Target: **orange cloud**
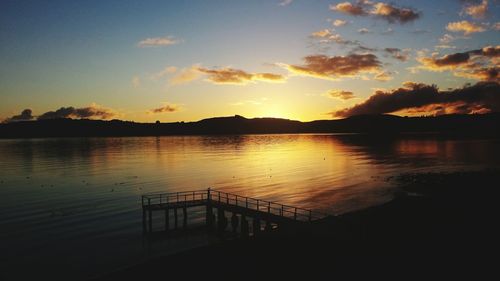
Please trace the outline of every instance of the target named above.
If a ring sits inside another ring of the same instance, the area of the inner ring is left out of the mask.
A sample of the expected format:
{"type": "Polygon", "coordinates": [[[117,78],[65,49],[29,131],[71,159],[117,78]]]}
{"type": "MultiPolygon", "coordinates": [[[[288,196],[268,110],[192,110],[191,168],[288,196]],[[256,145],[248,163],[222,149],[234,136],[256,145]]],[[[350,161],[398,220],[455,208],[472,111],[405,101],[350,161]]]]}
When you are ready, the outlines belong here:
{"type": "Polygon", "coordinates": [[[347,23],[347,21],[338,19],[337,19],[333,21],[332,24],[332,25],[336,27],[340,27],[346,25],[347,23]]]}
{"type": "Polygon", "coordinates": [[[472,69],[468,71],[458,71],[454,74],[457,76],[473,79],[477,80],[488,81],[495,81],[500,82],[500,75],[499,77],[500,68],[498,67],[486,67],[482,68],[472,69]]]}
{"type": "Polygon", "coordinates": [[[166,104],[165,105],[158,108],[152,109],[148,112],[151,113],[169,113],[174,112],[179,110],[179,109],[178,105],[172,104],[173,105],[166,104]]]}
{"type": "Polygon", "coordinates": [[[343,77],[353,77],[361,73],[379,73],[381,68],[381,63],[375,55],[371,54],[351,54],[346,56],[335,56],[331,57],[324,55],[312,55],[304,58],[305,65],[299,65],[279,64],[294,74],[326,79],[337,79],[343,77]]]}
{"type": "Polygon", "coordinates": [[[405,23],[416,20],[420,17],[420,13],[411,9],[407,8],[400,8],[390,4],[379,2],[375,4],[374,3],[373,8],[370,12],[370,14],[380,17],[386,20],[391,23],[396,22],[405,23]]]}
{"type": "Polygon", "coordinates": [[[335,5],[330,5],[331,10],[350,15],[355,16],[367,16],[371,15],[385,20],[391,23],[397,22],[402,24],[413,21],[420,18],[420,12],[414,10],[409,8],[401,8],[391,4],[387,3],[379,2],[375,3],[370,1],[365,0],[363,1],[359,1],[355,4],[349,2],[345,2],[339,3],[335,5]]]}
{"type": "Polygon", "coordinates": [[[325,29],[315,32],[314,31],[311,35],[312,37],[323,38],[327,37],[331,35],[332,35],[330,31],[328,29],[325,29]]]}
{"type": "Polygon", "coordinates": [[[391,77],[391,72],[383,71],[379,73],[377,73],[374,77],[374,79],[378,81],[389,81],[393,79],[392,75],[391,77]]]}
{"type": "Polygon", "coordinates": [[[243,85],[253,81],[274,82],[282,82],[287,79],[283,75],[270,73],[249,73],[241,70],[230,68],[214,69],[210,69],[198,67],[197,71],[208,75],[208,80],[216,84],[230,84],[243,85]]]}
{"type": "Polygon", "coordinates": [[[327,92],[326,95],[330,97],[345,100],[351,99],[355,97],[353,92],[341,90],[337,90],[333,89],[327,92]]]}
{"type": "Polygon", "coordinates": [[[446,29],[453,32],[463,32],[465,36],[466,35],[467,35],[478,32],[484,32],[485,28],[479,25],[470,22],[465,20],[462,21],[458,22],[452,22],[447,25],[446,29]]]}
{"type": "Polygon", "coordinates": [[[188,83],[197,79],[201,76],[201,73],[198,71],[199,65],[194,65],[188,68],[185,68],[181,70],[174,76],[169,80],[169,84],[176,85],[188,83]]]}
{"type": "Polygon", "coordinates": [[[471,4],[465,7],[464,6],[463,12],[468,15],[472,16],[474,18],[479,19],[484,18],[487,12],[488,8],[488,0],[483,0],[482,2],[476,5],[471,4]]]}
{"type": "Polygon", "coordinates": [[[366,12],[361,4],[353,4],[349,2],[341,2],[343,3],[339,3],[336,5],[330,5],[330,9],[334,11],[337,11],[346,14],[356,16],[366,15],[366,12]]]}

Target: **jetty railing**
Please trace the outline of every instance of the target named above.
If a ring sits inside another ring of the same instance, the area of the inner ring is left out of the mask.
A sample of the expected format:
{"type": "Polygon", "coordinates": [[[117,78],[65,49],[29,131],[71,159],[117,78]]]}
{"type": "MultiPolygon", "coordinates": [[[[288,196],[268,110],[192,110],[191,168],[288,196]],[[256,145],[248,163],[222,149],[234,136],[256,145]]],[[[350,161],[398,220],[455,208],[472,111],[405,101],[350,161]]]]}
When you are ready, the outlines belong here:
{"type": "Polygon", "coordinates": [[[287,205],[271,201],[264,200],[211,189],[203,190],[187,191],[167,193],[147,194],[142,196],[142,206],[147,209],[155,206],[170,205],[174,204],[180,206],[196,203],[205,204],[210,203],[216,205],[223,205],[242,208],[266,214],[269,214],[297,221],[314,221],[326,217],[328,215],[308,209],[287,205]]]}

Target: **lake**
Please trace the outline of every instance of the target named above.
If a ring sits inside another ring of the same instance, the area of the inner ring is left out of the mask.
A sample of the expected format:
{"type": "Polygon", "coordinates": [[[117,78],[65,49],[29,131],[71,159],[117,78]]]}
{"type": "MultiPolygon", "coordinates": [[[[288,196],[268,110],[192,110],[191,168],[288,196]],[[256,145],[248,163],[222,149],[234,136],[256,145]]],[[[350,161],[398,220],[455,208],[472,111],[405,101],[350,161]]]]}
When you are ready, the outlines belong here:
{"type": "Polygon", "coordinates": [[[372,139],[362,135],[293,134],[285,135],[187,136],[95,138],[26,139],[0,140],[0,236],[2,256],[0,280],[18,280],[34,270],[42,278],[77,280],[137,263],[154,256],[177,251],[208,243],[211,238],[203,234],[195,234],[152,243],[145,240],[142,234],[142,218],[140,195],[151,192],[171,192],[211,188],[321,211],[338,214],[383,203],[391,199],[397,188],[389,178],[403,173],[470,170],[500,167],[500,141],[492,139],[448,139],[430,135],[372,139]]]}

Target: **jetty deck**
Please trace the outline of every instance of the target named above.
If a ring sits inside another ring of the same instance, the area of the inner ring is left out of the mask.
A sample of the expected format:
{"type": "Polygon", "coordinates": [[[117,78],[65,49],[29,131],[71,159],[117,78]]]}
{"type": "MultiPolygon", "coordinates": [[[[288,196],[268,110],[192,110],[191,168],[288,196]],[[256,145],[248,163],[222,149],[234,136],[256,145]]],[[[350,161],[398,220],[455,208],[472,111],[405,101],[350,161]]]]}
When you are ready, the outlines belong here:
{"type": "Polygon", "coordinates": [[[207,226],[212,227],[216,226],[217,231],[224,231],[228,225],[228,221],[226,218],[226,213],[231,213],[231,225],[234,231],[239,230],[244,236],[250,232],[249,221],[252,220],[252,233],[256,234],[262,230],[261,225],[262,221],[265,225],[264,230],[279,227],[298,225],[309,223],[322,219],[328,216],[328,215],[308,209],[292,206],[270,201],[248,197],[212,189],[188,191],[181,192],[148,194],[142,195],[143,227],[145,232],[153,232],[152,218],[153,212],[164,211],[165,226],[163,230],[168,231],[170,228],[170,211],[173,211],[174,228],[179,228],[179,217],[182,217],[183,227],[187,227],[188,211],[194,207],[206,206],[206,222],[207,226]],[[179,209],[182,213],[182,216],[179,215],[179,209]]]}

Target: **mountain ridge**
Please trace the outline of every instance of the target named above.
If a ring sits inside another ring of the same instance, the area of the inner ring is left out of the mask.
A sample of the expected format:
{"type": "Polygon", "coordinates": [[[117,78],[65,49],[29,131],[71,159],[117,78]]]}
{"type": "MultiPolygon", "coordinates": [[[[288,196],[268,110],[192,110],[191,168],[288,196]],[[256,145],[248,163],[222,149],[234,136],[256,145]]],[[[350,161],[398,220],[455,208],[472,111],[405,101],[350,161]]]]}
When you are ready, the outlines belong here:
{"type": "Polygon", "coordinates": [[[108,121],[84,119],[56,119],[14,122],[0,124],[0,138],[68,137],[115,136],[151,136],[174,135],[240,134],[305,133],[357,133],[380,134],[423,133],[499,135],[498,130],[500,126],[500,113],[462,115],[458,114],[423,117],[404,117],[386,114],[374,115],[359,115],[343,119],[331,120],[317,120],[305,122],[287,119],[266,117],[260,118],[246,118],[239,115],[208,118],[197,121],[188,122],[152,123],[140,123],[131,121],[113,120],[108,121]]]}

